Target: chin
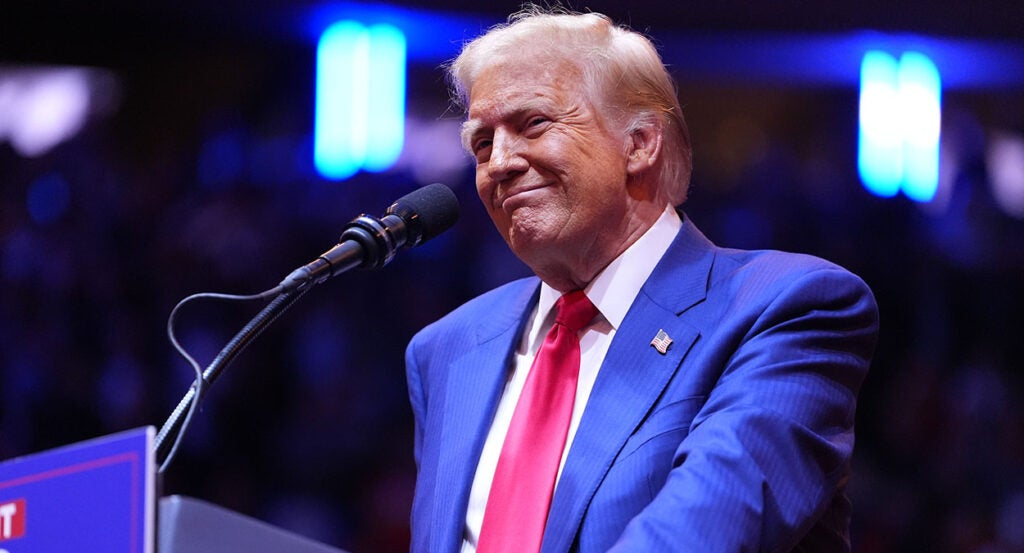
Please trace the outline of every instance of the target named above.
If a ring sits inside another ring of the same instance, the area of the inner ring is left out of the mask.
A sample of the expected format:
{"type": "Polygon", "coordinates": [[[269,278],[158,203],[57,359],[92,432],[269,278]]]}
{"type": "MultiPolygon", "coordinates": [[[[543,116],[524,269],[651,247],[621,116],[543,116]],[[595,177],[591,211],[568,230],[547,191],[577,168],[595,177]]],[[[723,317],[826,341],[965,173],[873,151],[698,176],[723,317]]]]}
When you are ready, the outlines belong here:
{"type": "Polygon", "coordinates": [[[515,228],[511,229],[506,241],[513,252],[528,265],[532,265],[540,260],[549,257],[552,251],[560,251],[557,228],[545,228],[529,227],[527,228],[515,228]]]}

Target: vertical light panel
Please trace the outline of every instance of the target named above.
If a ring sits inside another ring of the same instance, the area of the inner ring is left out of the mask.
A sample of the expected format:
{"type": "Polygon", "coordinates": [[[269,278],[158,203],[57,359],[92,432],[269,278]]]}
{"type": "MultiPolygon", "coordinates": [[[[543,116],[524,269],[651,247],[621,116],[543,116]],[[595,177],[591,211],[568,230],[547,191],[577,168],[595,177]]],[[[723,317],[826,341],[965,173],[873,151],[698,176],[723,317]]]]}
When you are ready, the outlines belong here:
{"type": "Polygon", "coordinates": [[[861,67],[861,84],[859,105],[858,170],[866,189],[877,196],[892,197],[899,191],[903,171],[902,162],[902,134],[899,114],[898,71],[898,62],[886,52],[870,51],[864,55],[861,67]]]}
{"type": "Polygon", "coordinates": [[[314,162],[317,169],[324,177],[341,180],[350,177],[359,170],[365,156],[365,86],[368,62],[367,57],[368,37],[363,26],[356,22],[344,21],[335,24],[325,30],[319,41],[317,50],[314,137],[314,162]]]}
{"type": "Polygon", "coordinates": [[[366,131],[367,153],[363,168],[369,171],[384,171],[395,163],[401,153],[404,138],[406,78],[406,41],[402,32],[390,25],[379,24],[369,27],[369,43],[368,108],[369,124],[366,131]]]}
{"type": "Polygon", "coordinates": [[[898,81],[902,118],[904,127],[903,142],[903,157],[904,169],[902,190],[910,199],[920,202],[930,201],[935,195],[938,185],[939,157],[939,142],[941,122],[941,85],[938,70],[929,58],[916,52],[908,52],[903,55],[900,62],[898,81]]]}
{"type": "Polygon", "coordinates": [[[404,34],[390,25],[375,25],[369,28],[355,21],[342,21],[329,26],[321,36],[317,51],[317,71],[314,134],[314,163],[320,174],[327,178],[338,180],[350,177],[360,170],[384,171],[396,161],[401,151],[404,137],[405,66],[406,52],[404,34]]]}
{"type": "Polygon", "coordinates": [[[902,190],[910,199],[920,202],[930,201],[935,195],[938,184],[939,152],[939,138],[941,122],[941,84],[939,74],[934,64],[924,55],[909,51],[898,61],[891,55],[878,51],[869,51],[864,56],[861,67],[861,85],[859,109],[858,170],[862,181],[868,190],[877,196],[892,197],[902,190]]]}

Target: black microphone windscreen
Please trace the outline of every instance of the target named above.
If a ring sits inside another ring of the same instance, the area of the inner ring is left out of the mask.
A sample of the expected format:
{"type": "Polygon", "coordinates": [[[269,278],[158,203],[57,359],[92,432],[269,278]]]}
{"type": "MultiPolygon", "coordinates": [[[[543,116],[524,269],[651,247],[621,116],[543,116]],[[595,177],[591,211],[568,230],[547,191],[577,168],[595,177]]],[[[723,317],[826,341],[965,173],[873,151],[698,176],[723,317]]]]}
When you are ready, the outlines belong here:
{"type": "Polygon", "coordinates": [[[459,216],[459,203],[453,191],[443,184],[435,183],[418,189],[398,199],[387,209],[387,213],[397,215],[403,219],[410,228],[410,246],[415,246],[438,235],[454,225],[459,216]]]}

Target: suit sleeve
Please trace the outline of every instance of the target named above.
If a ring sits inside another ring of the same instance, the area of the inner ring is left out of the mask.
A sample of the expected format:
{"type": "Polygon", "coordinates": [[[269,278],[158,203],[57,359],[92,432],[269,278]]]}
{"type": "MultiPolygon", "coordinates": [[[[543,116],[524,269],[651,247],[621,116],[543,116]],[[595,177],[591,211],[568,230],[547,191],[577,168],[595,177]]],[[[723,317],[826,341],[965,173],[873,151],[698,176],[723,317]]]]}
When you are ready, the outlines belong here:
{"type": "Polygon", "coordinates": [[[721,374],[674,455],[668,478],[652,502],[630,521],[612,550],[616,553],[670,551],[730,552],[791,550],[813,530],[832,527],[837,534],[819,539],[847,541],[842,520],[830,525],[827,517],[849,517],[842,491],[846,483],[854,441],[854,419],[857,394],[869,365],[877,333],[877,309],[870,291],[859,278],[839,269],[827,268],[795,278],[758,304],[738,293],[720,325],[701,338],[707,346],[732,353],[706,357],[722,359],[721,374]]]}
{"type": "Polygon", "coordinates": [[[414,417],[414,457],[417,467],[419,467],[423,445],[424,423],[425,410],[426,406],[419,365],[416,356],[420,336],[416,335],[410,342],[405,353],[405,360],[407,384],[411,407],[414,417]]]}

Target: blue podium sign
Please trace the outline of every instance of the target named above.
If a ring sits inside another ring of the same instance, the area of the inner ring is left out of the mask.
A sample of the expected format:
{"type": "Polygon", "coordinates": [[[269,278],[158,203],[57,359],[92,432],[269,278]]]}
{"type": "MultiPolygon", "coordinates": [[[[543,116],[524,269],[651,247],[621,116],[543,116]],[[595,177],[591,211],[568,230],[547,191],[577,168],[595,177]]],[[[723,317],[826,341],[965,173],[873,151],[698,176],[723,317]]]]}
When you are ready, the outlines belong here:
{"type": "Polygon", "coordinates": [[[0,463],[0,553],[48,553],[67,552],[154,553],[156,491],[155,486],[155,461],[153,451],[154,427],[145,427],[107,436],[0,463]]]}

